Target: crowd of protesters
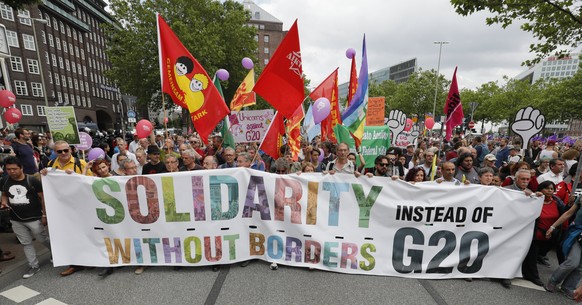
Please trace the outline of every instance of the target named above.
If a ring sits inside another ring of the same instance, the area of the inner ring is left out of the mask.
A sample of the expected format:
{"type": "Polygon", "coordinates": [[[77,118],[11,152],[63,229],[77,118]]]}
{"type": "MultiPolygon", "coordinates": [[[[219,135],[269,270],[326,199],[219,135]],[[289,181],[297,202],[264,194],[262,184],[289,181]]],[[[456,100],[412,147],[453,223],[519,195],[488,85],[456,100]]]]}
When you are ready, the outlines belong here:
{"type": "MultiPolygon", "coordinates": [[[[38,272],[39,268],[32,242],[34,237],[51,249],[45,226],[46,222],[41,185],[38,180],[48,167],[66,170],[79,174],[103,177],[129,175],[146,175],[170,172],[244,167],[279,174],[318,172],[325,174],[350,174],[369,177],[382,176],[414,183],[433,181],[437,183],[475,184],[519,190],[528,195],[544,197],[544,205],[540,216],[536,221],[532,244],[521,268],[524,278],[553,292],[560,290],[570,298],[580,297],[577,289],[582,269],[582,245],[575,237],[572,243],[572,236],[582,233],[582,214],[576,191],[582,186],[573,187],[582,141],[573,144],[533,141],[529,147],[505,137],[493,139],[474,137],[470,141],[458,137],[447,143],[441,143],[439,138],[419,139],[418,144],[403,148],[389,147],[384,155],[376,156],[373,164],[365,164],[364,157],[343,143],[335,144],[317,137],[310,142],[303,140],[296,161],[286,146],[281,147],[279,158],[274,158],[259,150],[258,143],[240,143],[228,148],[219,134],[210,135],[205,146],[198,135],[158,135],[143,139],[118,137],[107,141],[97,141],[93,144],[106,152],[106,157],[86,162],[75,146],[63,141],[53,141],[49,132],[42,134],[19,128],[13,134],[3,136],[4,146],[0,152],[4,154],[4,177],[0,182],[2,193],[2,207],[9,212],[0,221],[2,231],[13,231],[23,246],[31,269],[23,276],[27,278],[38,272]],[[546,284],[541,281],[538,271],[538,265],[550,266],[547,254],[554,251],[560,264],[546,284]],[[15,183],[27,189],[30,201],[36,204],[24,208],[17,204],[12,188],[15,183]]],[[[86,268],[81,266],[71,266],[60,274],[66,276],[86,268]]],[[[0,261],[13,259],[14,255],[0,250],[0,261]]],[[[106,268],[98,273],[103,276],[113,273],[113,268],[106,268]]],[[[512,283],[508,280],[500,280],[504,287],[509,288],[512,283]]],[[[140,274],[145,270],[141,265],[134,273],[140,274]]],[[[278,269],[274,262],[270,269],[278,269]]]]}

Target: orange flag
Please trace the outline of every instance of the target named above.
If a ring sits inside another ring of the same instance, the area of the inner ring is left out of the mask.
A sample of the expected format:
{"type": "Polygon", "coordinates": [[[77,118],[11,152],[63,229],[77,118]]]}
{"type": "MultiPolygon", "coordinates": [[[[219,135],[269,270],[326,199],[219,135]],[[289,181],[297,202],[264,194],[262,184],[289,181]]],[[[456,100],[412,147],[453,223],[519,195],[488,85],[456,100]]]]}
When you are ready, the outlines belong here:
{"type": "Polygon", "coordinates": [[[256,93],[252,91],[255,84],[254,77],[254,69],[250,69],[247,75],[237,89],[233,98],[231,102],[230,107],[231,111],[239,111],[243,107],[250,106],[256,104],[256,93]]]}
{"type": "Polygon", "coordinates": [[[305,113],[302,105],[300,105],[291,117],[287,119],[286,125],[287,135],[288,135],[287,140],[288,147],[292,154],[293,161],[298,161],[299,153],[300,152],[301,134],[300,130],[301,126],[301,120],[305,117],[305,113]]]}
{"type": "Polygon", "coordinates": [[[159,56],[159,60],[161,75],[162,91],[170,95],[173,101],[178,105],[189,110],[190,115],[195,127],[204,143],[208,143],[208,136],[219,122],[230,112],[223,98],[204,69],[183,45],[175,34],[161,16],[157,13],[159,56]]]}
{"type": "Polygon", "coordinates": [[[259,149],[264,151],[268,155],[277,160],[280,156],[280,149],[284,143],[283,139],[285,135],[285,127],[282,115],[278,112],[276,112],[264,138],[262,142],[259,147],[259,149]]]}
{"type": "Polygon", "coordinates": [[[333,143],[337,143],[336,134],[335,136],[334,129],[335,125],[342,124],[339,106],[338,91],[338,67],[308,96],[314,101],[322,97],[327,98],[330,102],[330,115],[320,123],[321,127],[321,135],[323,141],[332,141],[333,143]]]}
{"type": "Polygon", "coordinates": [[[304,99],[304,84],[302,74],[302,64],[297,24],[296,20],[277,49],[257,81],[253,90],[260,95],[286,118],[291,117],[299,105],[301,105],[304,99]]]}

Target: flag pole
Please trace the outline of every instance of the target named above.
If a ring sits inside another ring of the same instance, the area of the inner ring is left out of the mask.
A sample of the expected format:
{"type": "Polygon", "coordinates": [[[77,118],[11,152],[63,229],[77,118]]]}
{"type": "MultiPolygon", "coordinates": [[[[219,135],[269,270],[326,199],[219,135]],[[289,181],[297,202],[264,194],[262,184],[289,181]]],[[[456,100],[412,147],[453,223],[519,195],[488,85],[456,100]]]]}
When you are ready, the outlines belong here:
{"type": "Polygon", "coordinates": [[[164,117],[163,122],[164,120],[165,137],[168,138],[169,132],[168,134],[167,121],[167,116],[165,104],[165,98],[163,92],[162,93],[162,102],[164,117]]]}

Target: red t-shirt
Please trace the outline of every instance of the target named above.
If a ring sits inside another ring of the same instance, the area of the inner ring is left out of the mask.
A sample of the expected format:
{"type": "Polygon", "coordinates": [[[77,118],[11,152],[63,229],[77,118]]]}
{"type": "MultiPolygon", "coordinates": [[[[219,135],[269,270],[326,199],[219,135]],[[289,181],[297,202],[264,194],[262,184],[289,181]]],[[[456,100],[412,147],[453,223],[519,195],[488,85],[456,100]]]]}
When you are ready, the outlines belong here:
{"type": "Polygon", "coordinates": [[[544,230],[548,230],[553,223],[560,217],[556,201],[552,200],[550,204],[543,204],[542,210],[539,218],[537,224],[538,229],[536,229],[535,238],[537,240],[547,240],[544,233],[540,229],[544,230]]]}

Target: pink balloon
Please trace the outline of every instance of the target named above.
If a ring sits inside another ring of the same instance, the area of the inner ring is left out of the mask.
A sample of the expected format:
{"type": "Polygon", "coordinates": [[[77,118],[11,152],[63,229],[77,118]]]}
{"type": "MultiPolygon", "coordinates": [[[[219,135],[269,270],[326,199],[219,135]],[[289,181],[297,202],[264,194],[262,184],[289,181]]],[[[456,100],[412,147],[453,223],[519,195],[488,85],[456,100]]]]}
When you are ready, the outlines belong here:
{"type": "Polygon", "coordinates": [[[348,48],[346,51],[346,56],[348,59],[352,59],[355,55],[356,53],[355,49],[351,48],[348,48]]]}
{"type": "Polygon", "coordinates": [[[168,117],[165,117],[164,119],[164,123],[167,124],[169,120],[168,117]]]}
{"type": "Polygon", "coordinates": [[[254,63],[253,62],[250,58],[246,57],[242,59],[242,65],[245,69],[249,70],[253,68],[254,67],[254,63]]]}
{"type": "Polygon", "coordinates": [[[429,117],[425,120],[425,124],[426,128],[431,129],[433,128],[434,124],[435,124],[434,119],[429,117]]]}
{"type": "Polygon", "coordinates": [[[139,121],[136,125],[136,135],[137,133],[139,139],[146,138],[150,135],[154,128],[151,122],[147,120],[144,119],[139,121]]]}
{"type": "Polygon", "coordinates": [[[101,148],[95,147],[97,148],[92,148],[89,152],[87,156],[88,161],[91,161],[102,158],[105,158],[105,153],[101,148]]]}
{"type": "Polygon", "coordinates": [[[4,116],[5,120],[9,123],[12,124],[16,123],[20,121],[22,117],[22,115],[21,111],[16,108],[8,108],[4,114],[4,116]]]}
{"type": "Polygon", "coordinates": [[[224,81],[228,80],[229,76],[229,72],[227,70],[223,69],[219,69],[216,73],[216,74],[220,80],[224,81]]]}
{"type": "Polygon", "coordinates": [[[315,124],[317,124],[324,120],[330,113],[330,103],[328,99],[324,97],[321,97],[316,100],[312,108],[313,116],[315,124]]]}
{"type": "Polygon", "coordinates": [[[404,131],[410,131],[412,129],[413,123],[412,119],[408,118],[407,118],[405,126],[404,131]]]}
{"type": "Polygon", "coordinates": [[[14,94],[11,91],[7,90],[1,90],[0,93],[0,106],[7,108],[11,107],[15,103],[16,99],[14,94]]]}

